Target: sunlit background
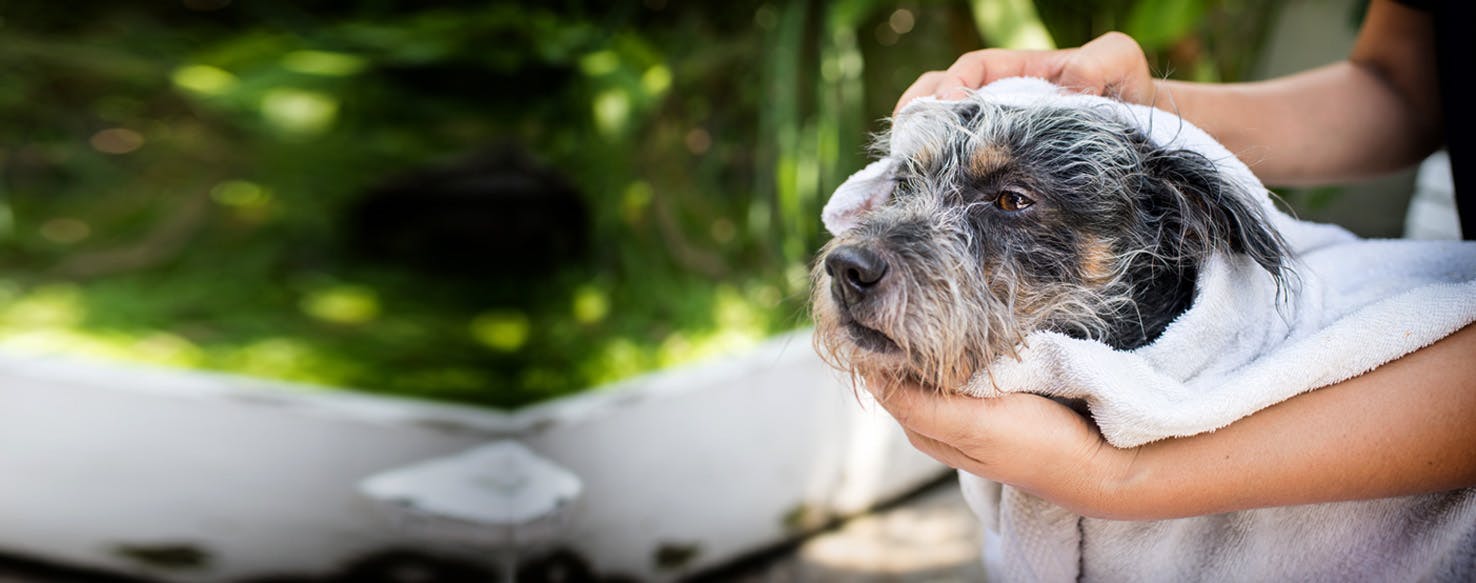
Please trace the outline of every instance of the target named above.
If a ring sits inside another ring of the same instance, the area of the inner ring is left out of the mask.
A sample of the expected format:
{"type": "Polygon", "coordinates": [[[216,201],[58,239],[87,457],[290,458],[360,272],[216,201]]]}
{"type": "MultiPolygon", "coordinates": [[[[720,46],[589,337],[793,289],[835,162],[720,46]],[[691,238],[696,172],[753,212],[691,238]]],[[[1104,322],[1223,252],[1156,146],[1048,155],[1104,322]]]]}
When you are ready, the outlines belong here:
{"type": "MultiPolygon", "coordinates": [[[[0,158],[0,348],[241,373],[328,386],[512,408],[652,370],[741,350],[777,332],[806,325],[806,266],[824,238],[817,211],[834,185],[865,162],[867,140],[911,79],[977,47],[1071,47],[1107,30],[1123,29],[1143,42],[1159,75],[1227,82],[1255,75],[1284,3],[1261,0],[837,2],[246,2],[186,0],[178,2],[7,3],[0,31],[0,122],[6,127],[0,158]]],[[[1356,7],[1321,25],[1348,33],[1357,26],[1356,7]]],[[[1334,199],[1328,190],[1291,194],[1294,203],[1334,199]]]]}

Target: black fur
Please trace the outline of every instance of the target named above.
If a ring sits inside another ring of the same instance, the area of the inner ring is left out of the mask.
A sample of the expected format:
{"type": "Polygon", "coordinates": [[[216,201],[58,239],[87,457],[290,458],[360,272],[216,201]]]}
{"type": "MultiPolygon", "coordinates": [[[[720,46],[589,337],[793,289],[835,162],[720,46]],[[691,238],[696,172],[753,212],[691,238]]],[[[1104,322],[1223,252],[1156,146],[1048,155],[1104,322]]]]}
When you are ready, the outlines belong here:
{"type": "MultiPolygon", "coordinates": [[[[1272,228],[1259,200],[1263,193],[1249,193],[1224,178],[1214,161],[1192,151],[1155,146],[1141,132],[1103,109],[1019,107],[967,102],[944,106],[908,121],[915,124],[889,144],[887,155],[899,158],[896,186],[889,200],[861,214],[856,226],[829,243],[822,256],[841,246],[859,245],[889,263],[888,276],[852,302],[817,296],[818,341],[837,362],[857,364],[845,325],[855,324],[885,336],[901,348],[902,357],[882,362],[873,353],[861,361],[888,374],[948,387],[959,384],[997,358],[1014,354],[1019,342],[1032,332],[1046,330],[1101,341],[1118,349],[1133,349],[1152,342],[1193,303],[1196,280],[1206,260],[1220,252],[1246,254],[1275,278],[1284,292],[1289,273],[1286,245],[1272,228]]],[[[817,290],[831,283],[822,269],[813,271],[817,290]]]]}

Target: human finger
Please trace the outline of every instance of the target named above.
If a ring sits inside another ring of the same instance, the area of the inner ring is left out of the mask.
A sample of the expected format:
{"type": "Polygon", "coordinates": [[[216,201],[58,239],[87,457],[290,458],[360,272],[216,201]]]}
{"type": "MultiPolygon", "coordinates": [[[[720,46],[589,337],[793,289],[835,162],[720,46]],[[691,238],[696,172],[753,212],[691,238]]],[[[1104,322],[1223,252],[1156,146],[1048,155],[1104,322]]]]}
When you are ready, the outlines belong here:
{"type": "Polygon", "coordinates": [[[930,71],[921,75],[902,95],[894,108],[893,116],[909,102],[917,98],[934,94],[938,85],[944,79],[944,71],[930,71]]]}
{"type": "Polygon", "coordinates": [[[1146,56],[1137,41],[1120,32],[1108,32],[1087,43],[1068,57],[1063,64],[1058,84],[1079,92],[1112,97],[1136,103],[1145,103],[1150,98],[1152,81],[1149,71],[1146,56]]]}
{"type": "Polygon", "coordinates": [[[1041,78],[1054,83],[1059,81],[1063,65],[1077,49],[1042,50],[1019,50],[985,49],[964,54],[946,71],[946,76],[935,92],[935,96],[941,99],[959,99],[965,97],[968,90],[976,89],[1005,78],[1025,76],[1041,78]]]}
{"type": "Polygon", "coordinates": [[[957,448],[923,434],[904,428],[904,432],[909,442],[914,448],[941,463],[955,469],[960,469],[970,471],[976,462],[957,448]]]}
{"type": "Polygon", "coordinates": [[[961,56],[945,71],[942,79],[935,89],[932,96],[945,100],[957,100],[967,96],[967,90],[977,89],[985,84],[991,69],[996,66],[1002,68],[1007,66],[1007,52],[987,49],[967,53],[961,56]],[[998,65],[992,61],[1001,61],[998,65]]]}
{"type": "Polygon", "coordinates": [[[982,422],[991,415],[988,409],[991,400],[945,393],[910,383],[901,382],[878,386],[873,392],[879,402],[904,428],[946,443],[956,444],[977,438],[982,422]]]}
{"type": "Polygon", "coordinates": [[[940,99],[961,99],[967,95],[967,90],[977,89],[999,79],[1028,75],[1054,80],[1049,63],[1057,59],[1053,54],[1061,51],[1033,51],[990,49],[967,52],[958,58],[945,73],[944,79],[936,89],[934,95],[940,99]]]}

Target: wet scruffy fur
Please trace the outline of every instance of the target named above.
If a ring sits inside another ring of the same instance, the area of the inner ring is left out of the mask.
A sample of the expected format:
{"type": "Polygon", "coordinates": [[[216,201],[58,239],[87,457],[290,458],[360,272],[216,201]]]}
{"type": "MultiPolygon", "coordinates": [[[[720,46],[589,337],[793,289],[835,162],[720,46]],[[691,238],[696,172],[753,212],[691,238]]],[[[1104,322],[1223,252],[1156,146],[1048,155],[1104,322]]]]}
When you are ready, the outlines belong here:
{"type": "Polygon", "coordinates": [[[1138,131],[1102,109],[1004,106],[971,100],[911,107],[877,143],[899,161],[895,190],[885,202],[861,215],[859,223],[824,246],[811,273],[817,349],[831,365],[872,380],[907,380],[945,389],[959,388],[997,358],[1014,356],[1027,334],[1043,329],[1098,340],[1120,350],[1150,344],[1193,301],[1195,277],[1202,263],[1214,252],[1246,253],[1285,285],[1288,277],[1285,243],[1269,227],[1257,193],[1244,193],[1220,176],[1213,161],[1191,151],[1156,147],[1138,131]]]}

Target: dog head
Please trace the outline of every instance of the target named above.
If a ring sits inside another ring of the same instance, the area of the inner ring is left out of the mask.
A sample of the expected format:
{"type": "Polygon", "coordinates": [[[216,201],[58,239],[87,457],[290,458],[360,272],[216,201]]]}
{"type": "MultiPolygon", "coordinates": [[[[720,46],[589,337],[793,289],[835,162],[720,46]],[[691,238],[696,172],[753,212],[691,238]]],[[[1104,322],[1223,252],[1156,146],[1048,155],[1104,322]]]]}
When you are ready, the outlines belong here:
{"type": "Polygon", "coordinates": [[[1195,151],[1155,145],[1144,132],[1108,107],[998,103],[978,95],[962,101],[917,103],[907,108],[878,142],[885,158],[859,179],[867,181],[866,201],[827,221],[845,226],[821,251],[811,273],[817,349],[835,367],[872,378],[905,379],[937,387],[959,387],[999,357],[1011,355],[1030,332],[1046,330],[1098,340],[1123,350],[1147,344],[1193,302],[1195,277],[1201,264],[1215,253],[1246,253],[1283,285],[1287,274],[1286,245],[1269,224],[1267,213],[1242,183],[1224,177],[1214,161],[1195,151]]]}

